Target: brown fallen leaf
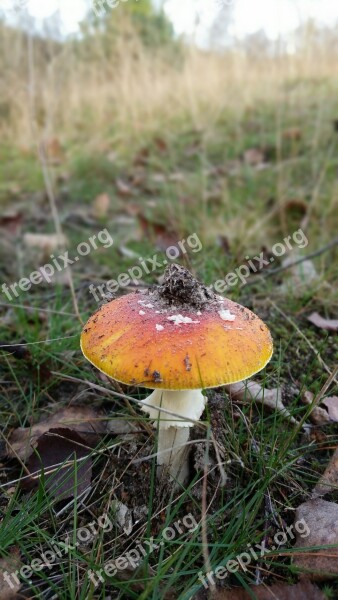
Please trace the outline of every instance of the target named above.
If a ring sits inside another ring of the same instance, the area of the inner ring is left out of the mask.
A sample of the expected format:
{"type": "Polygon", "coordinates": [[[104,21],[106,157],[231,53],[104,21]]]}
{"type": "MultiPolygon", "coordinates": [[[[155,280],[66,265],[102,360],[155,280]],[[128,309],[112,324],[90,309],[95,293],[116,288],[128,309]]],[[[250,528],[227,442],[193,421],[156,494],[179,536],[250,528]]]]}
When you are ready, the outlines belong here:
{"type": "Polygon", "coordinates": [[[248,382],[240,382],[231,384],[224,386],[230,397],[236,400],[249,400],[258,402],[272,409],[280,412],[292,423],[297,424],[296,420],[285,407],[281,399],[282,388],[264,389],[259,383],[252,381],[248,382]]]}
{"type": "Polygon", "coordinates": [[[253,600],[253,598],[260,600],[325,600],[325,596],[320,589],[309,581],[305,580],[294,585],[289,585],[281,583],[274,584],[270,587],[263,585],[253,586],[250,588],[251,594],[241,588],[233,588],[230,590],[217,590],[214,594],[209,594],[201,592],[194,597],[193,600],[253,600]]]}
{"type": "Polygon", "coordinates": [[[57,137],[55,137],[44,141],[43,146],[47,158],[50,163],[55,165],[60,163],[65,158],[64,151],[60,142],[57,137]]]}
{"type": "Polygon", "coordinates": [[[162,138],[158,136],[156,137],[155,137],[153,141],[156,148],[163,154],[167,152],[168,148],[167,142],[162,138]]]}
{"type": "MultiPolygon", "coordinates": [[[[295,527],[296,535],[296,543],[294,549],[301,548],[309,548],[321,546],[332,546],[338,544],[338,504],[320,499],[314,499],[301,504],[297,509],[295,515],[295,525],[303,520],[306,524],[310,534],[306,536],[297,532],[298,527],[295,527]]],[[[309,549],[308,552],[300,552],[293,557],[293,563],[309,578],[316,581],[324,580],[338,574],[338,547],[318,549],[314,550],[309,549]]]]}
{"type": "Polygon", "coordinates": [[[177,257],[182,255],[182,251],[177,244],[181,237],[175,230],[173,226],[169,223],[165,225],[148,220],[143,214],[138,214],[138,219],[144,236],[154,241],[158,249],[164,251],[171,246],[175,246],[179,253],[177,257]]]}
{"type": "Polygon", "coordinates": [[[294,215],[300,218],[300,217],[304,217],[308,210],[308,205],[304,200],[298,199],[290,199],[286,201],[282,207],[287,213],[296,214],[294,215]]]}
{"type": "Polygon", "coordinates": [[[312,498],[318,498],[338,488],[338,449],[336,449],[330,460],[330,461],[324,472],[315,486],[312,493],[312,498]]]}
{"type": "Polygon", "coordinates": [[[0,218],[0,228],[3,229],[7,233],[14,236],[21,232],[22,225],[23,221],[23,216],[21,212],[17,212],[14,210],[10,210],[3,212],[0,218]]]}
{"type": "MultiPolygon", "coordinates": [[[[311,411],[309,415],[309,419],[315,424],[321,426],[319,425],[324,425],[331,422],[331,420],[328,411],[316,405],[311,411]]],[[[309,405],[313,402],[314,398],[314,394],[310,391],[306,391],[301,395],[301,400],[304,404],[309,405]]]]}
{"type": "Polygon", "coordinates": [[[243,159],[244,163],[250,166],[258,166],[264,163],[265,161],[265,155],[263,150],[259,148],[252,148],[245,150],[243,154],[243,159]]]}
{"type": "Polygon", "coordinates": [[[59,501],[67,498],[80,496],[90,485],[92,474],[92,461],[89,456],[90,450],[81,435],[69,429],[57,428],[59,429],[51,429],[46,433],[39,437],[35,452],[31,454],[26,464],[31,476],[22,480],[22,488],[30,490],[35,489],[38,485],[42,472],[44,473],[45,489],[59,501]]]}
{"type": "Polygon", "coordinates": [[[108,194],[106,193],[102,193],[97,196],[94,201],[92,207],[92,212],[94,217],[100,219],[106,216],[108,212],[110,205],[110,198],[108,194]]]}
{"type": "Polygon", "coordinates": [[[15,547],[11,547],[10,554],[6,558],[0,559],[0,600],[10,600],[18,598],[17,593],[20,589],[22,584],[13,578],[10,578],[10,583],[5,580],[6,573],[9,575],[14,572],[18,571],[21,565],[20,554],[19,548],[15,547]]]}
{"type": "Polygon", "coordinates": [[[308,318],[306,319],[319,328],[326,330],[333,331],[338,331],[338,319],[327,319],[322,317],[316,312],[313,313],[307,317],[308,318]]]}
{"type": "Polygon", "coordinates": [[[106,431],[106,423],[99,420],[99,416],[92,408],[83,406],[62,408],[29,428],[19,428],[13,431],[9,438],[8,443],[7,453],[9,457],[19,457],[23,460],[27,460],[31,456],[34,447],[36,447],[38,439],[47,432],[53,429],[66,428],[79,433],[84,441],[88,445],[93,446],[102,436],[106,431]]]}
{"type": "Polygon", "coordinates": [[[330,397],[326,397],[326,398],[322,400],[322,404],[324,404],[328,409],[328,413],[331,420],[335,422],[338,422],[338,396],[334,396],[330,397]]]}
{"type": "Polygon", "coordinates": [[[149,148],[145,147],[144,147],[139,150],[135,156],[133,163],[136,166],[144,166],[148,164],[150,152],[149,148]]]}
{"type": "Polygon", "coordinates": [[[292,127],[294,128],[289,128],[283,131],[282,133],[282,137],[284,140],[297,141],[301,140],[302,136],[302,132],[300,128],[296,127],[292,127]]]}

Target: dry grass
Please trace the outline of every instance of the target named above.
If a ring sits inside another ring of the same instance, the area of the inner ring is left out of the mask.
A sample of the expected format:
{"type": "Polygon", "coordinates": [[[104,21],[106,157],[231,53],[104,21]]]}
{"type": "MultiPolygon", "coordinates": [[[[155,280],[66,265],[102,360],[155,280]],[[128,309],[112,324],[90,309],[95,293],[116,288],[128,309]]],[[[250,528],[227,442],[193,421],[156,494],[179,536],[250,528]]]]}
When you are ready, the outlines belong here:
{"type": "Polygon", "coordinates": [[[29,75],[27,34],[1,25],[0,30],[1,57],[0,68],[0,89],[2,98],[0,108],[0,130],[3,137],[15,138],[19,144],[27,144],[32,140],[31,119],[31,103],[33,98],[36,107],[38,124],[47,135],[61,134],[67,140],[109,131],[122,137],[126,134],[158,130],[165,124],[169,125],[183,119],[186,125],[208,130],[225,110],[230,110],[240,117],[245,109],[258,101],[277,101],[284,96],[286,90],[296,86],[298,99],[309,95],[308,83],[313,84],[318,95],[321,85],[338,81],[338,60],[330,44],[315,45],[309,39],[298,54],[269,57],[261,55],[255,58],[240,48],[222,55],[190,47],[182,48],[170,59],[159,51],[146,51],[129,28],[114,43],[107,54],[106,41],[98,37],[92,38],[83,46],[75,42],[59,43],[34,38],[32,42],[34,81],[29,75]]]}

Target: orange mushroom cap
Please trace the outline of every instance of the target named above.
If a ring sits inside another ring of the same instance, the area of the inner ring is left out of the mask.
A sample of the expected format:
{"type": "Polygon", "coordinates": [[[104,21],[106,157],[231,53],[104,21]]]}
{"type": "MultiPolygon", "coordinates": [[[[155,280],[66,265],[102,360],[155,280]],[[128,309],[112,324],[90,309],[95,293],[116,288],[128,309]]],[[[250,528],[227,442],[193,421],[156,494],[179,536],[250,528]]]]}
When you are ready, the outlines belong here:
{"type": "Polygon", "coordinates": [[[81,348],[86,358],[100,370],[119,382],[142,387],[176,390],[209,388],[241,381],[260,371],[270,360],[273,350],[272,339],[268,328],[257,316],[248,309],[228,299],[216,296],[201,309],[164,302],[156,292],[131,293],[105,304],[88,320],[81,337],[81,348]]]}

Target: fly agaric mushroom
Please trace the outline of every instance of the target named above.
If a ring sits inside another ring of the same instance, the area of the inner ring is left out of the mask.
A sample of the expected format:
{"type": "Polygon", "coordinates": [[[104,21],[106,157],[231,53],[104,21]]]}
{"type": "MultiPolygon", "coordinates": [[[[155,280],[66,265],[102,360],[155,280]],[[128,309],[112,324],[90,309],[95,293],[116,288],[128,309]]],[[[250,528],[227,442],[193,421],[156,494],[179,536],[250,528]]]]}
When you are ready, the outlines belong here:
{"type": "Polygon", "coordinates": [[[199,282],[182,266],[173,264],[166,268],[163,284],[150,291],[131,293],[103,305],[88,321],[81,336],[81,348],[86,358],[99,369],[117,381],[130,385],[155,389],[143,402],[142,410],[148,413],[158,431],[158,451],[157,460],[160,470],[167,467],[172,478],[183,482],[188,473],[187,446],[190,428],[202,415],[206,400],[201,389],[211,388],[244,380],[263,369],[271,358],[273,349],[271,335],[266,325],[250,310],[228,299],[221,297],[199,282]]]}

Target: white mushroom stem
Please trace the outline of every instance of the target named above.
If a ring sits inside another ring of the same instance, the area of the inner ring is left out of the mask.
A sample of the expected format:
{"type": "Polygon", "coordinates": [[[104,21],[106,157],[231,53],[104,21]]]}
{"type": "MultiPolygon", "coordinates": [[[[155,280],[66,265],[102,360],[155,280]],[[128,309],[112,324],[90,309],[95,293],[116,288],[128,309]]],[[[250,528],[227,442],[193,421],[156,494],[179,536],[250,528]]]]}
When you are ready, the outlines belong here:
{"type": "Polygon", "coordinates": [[[158,472],[161,473],[163,468],[167,468],[171,477],[182,484],[188,476],[188,459],[189,449],[186,445],[189,439],[190,429],[200,418],[205,407],[206,399],[201,390],[192,390],[174,391],[155,389],[143,402],[142,410],[147,413],[153,422],[153,426],[158,429],[158,453],[157,462],[159,466],[158,472]]]}

